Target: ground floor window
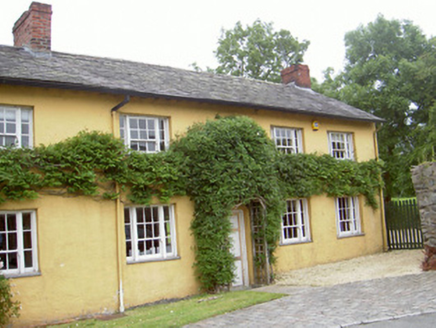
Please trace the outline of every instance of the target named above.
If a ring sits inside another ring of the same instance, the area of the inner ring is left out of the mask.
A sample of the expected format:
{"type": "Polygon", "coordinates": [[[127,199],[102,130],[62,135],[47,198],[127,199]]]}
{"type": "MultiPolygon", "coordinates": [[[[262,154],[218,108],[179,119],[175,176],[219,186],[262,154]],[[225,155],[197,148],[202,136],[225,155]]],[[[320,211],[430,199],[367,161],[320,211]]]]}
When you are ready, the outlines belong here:
{"type": "Polygon", "coordinates": [[[357,197],[341,197],[336,199],[336,214],[338,234],[339,237],[361,234],[361,228],[359,210],[359,203],[357,197]]]}
{"type": "Polygon", "coordinates": [[[38,271],[36,227],[36,215],[35,211],[0,211],[0,265],[1,267],[0,272],[5,275],[24,274],[38,271]]]}
{"type": "Polygon", "coordinates": [[[128,262],[147,261],[149,260],[173,258],[177,256],[175,227],[174,220],[174,210],[173,206],[159,205],[154,206],[136,207],[126,207],[124,211],[126,246],[126,256],[128,262]]]}
{"type": "Polygon", "coordinates": [[[310,241],[310,237],[309,220],[307,208],[307,199],[294,199],[292,200],[287,200],[286,205],[286,211],[282,218],[282,237],[281,239],[283,244],[297,243],[310,241]]]}

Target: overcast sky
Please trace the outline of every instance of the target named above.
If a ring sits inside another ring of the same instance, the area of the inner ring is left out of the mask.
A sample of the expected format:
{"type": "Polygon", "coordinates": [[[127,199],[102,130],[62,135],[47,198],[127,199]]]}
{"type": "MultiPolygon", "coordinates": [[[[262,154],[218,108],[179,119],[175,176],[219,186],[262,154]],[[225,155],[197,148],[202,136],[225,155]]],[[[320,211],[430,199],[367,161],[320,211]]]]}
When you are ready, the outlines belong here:
{"type": "MultiPolygon", "coordinates": [[[[52,50],[56,51],[132,60],[147,63],[190,69],[190,64],[196,62],[201,68],[218,66],[213,53],[217,46],[217,41],[221,33],[221,29],[232,29],[237,21],[241,21],[243,25],[251,24],[258,18],[265,22],[273,22],[275,30],[284,29],[289,30],[299,41],[308,40],[311,44],[304,58],[310,68],[312,76],[321,79],[323,70],[330,66],[339,71],[343,67],[345,51],[343,40],[345,33],[375,20],[378,14],[382,14],[388,19],[407,19],[419,26],[428,37],[436,35],[436,0],[367,0],[363,1],[343,0],[307,0],[303,1],[285,0],[153,0],[39,0],[52,5],[52,50]]],[[[29,8],[31,0],[0,0],[0,44],[13,45],[12,26],[22,13],[29,8]]]]}

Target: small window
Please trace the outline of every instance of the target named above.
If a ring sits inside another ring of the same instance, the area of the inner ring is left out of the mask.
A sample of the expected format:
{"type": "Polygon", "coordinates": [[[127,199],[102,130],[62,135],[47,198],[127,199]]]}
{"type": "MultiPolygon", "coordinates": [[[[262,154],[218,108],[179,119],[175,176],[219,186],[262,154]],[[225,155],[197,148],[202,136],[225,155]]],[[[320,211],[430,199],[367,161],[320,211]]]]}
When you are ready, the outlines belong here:
{"type": "Polygon", "coordinates": [[[338,234],[339,237],[343,237],[361,234],[361,228],[359,212],[359,203],[357,197],[341,197],[336,199],[336,214],[338,234]]]}
{"type": "Polygon", "coordinates": [[[150,153],[155,153],[165,151],[169,145],[169,136],[168,119],[166,118],[151,117],[145,116],[134,116],[120,115],[120,135],[125,144],[132,150],[150,153]]]}
{"type": "Polygon", "coordinates": [[[36,216],[35,211],[2,211],[0,214],[0,259],[1,273],[7,275],[17,275],[36,272],[38,271],[37,251],[36,228],[36,216]]]}
{"type": "Polygon", "coordinates": [[[272,137],[275,143],[278,150],[282,152],[287,153],[294,154],[303,152],[302,145],[302,136],[301,129],[286,128],[278,127],[272,127],[272,137]]]}
{"type": "Polygon", "coordinates": [[[0,106],[0,147],[33,147],[32,119],[32,110],[18,107],[8,106],[0,106]]]}
{"type": "Polygon", "coordinates": [[[282,218],[282,243],[285,244],[305,242],[310,241],[310,236],[309,221],[307,207],[307,199],[296,199],[294,200],[287,200],[286,205],[286,211],[282,218]]]}
{"type": "Polygon", "coordinates": [[[146,207],[129,207],[124,210],[125,229],[126,245],[126,256],[128,262],[134,262],[147,261],[151,260],[173,258],[177,256],[175,227],[174,220],[173,206],[148,206],[146,207]]]}
{"type": "Polygon", "coordinates": [[[354,159],[353,137],[351,133],[329,132],[329,141],[330,153],[334,158],[341,159],[354,159]]]}

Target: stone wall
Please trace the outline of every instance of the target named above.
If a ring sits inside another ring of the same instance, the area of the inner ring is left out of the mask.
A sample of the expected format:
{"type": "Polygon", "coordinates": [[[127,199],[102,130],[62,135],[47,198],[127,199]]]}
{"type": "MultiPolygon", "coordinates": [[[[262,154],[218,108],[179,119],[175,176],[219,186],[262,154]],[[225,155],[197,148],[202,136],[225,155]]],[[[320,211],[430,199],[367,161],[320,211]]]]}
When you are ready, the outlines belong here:
{"type": "Polygon", "coordinates": [[[436,162],[432,162],[430,163],[426,163],[412,168],[412,179],[416,193],[419,209],[424,240],[425,254],[425,258],[423,264],[423,270],[436,270],[436,162]]]}

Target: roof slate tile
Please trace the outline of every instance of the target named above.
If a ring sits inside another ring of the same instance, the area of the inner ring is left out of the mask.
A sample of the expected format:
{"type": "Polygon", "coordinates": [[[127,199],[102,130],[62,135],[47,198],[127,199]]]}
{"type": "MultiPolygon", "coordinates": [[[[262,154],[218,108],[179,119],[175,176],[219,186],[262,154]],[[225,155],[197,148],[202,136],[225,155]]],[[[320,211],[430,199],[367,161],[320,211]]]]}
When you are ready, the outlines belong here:
{"type": "Polygon", "coordinates": [[[38,53],[23,48],[0,45],[0,83],[6,84],[10,83],[27,85],[46,86],[56,88],[78,89],[119,94],[126,94],[143,97],[160,97],[245,106],[310,115],[375,122],[382,122],[383,119],[334,99],[326,97],[309,89],[300,88],[292,84],[285,85],[226,75],[220,75],[204,72],[197,72],[181,69],[122,60],[54,52],[38,53]]]}

